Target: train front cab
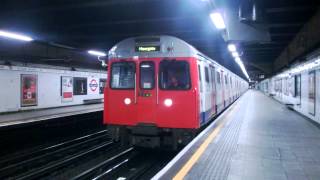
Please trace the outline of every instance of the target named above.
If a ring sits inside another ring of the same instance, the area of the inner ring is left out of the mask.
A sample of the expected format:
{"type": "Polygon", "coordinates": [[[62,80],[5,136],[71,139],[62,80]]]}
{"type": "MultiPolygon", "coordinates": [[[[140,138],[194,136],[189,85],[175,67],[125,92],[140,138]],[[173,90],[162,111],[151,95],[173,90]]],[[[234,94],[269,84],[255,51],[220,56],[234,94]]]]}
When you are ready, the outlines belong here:
{"type": "Polygon", "coordinates": [[[197,74],[197,61],[193,58],[174,58],[147,58],[115,59],[110,60],[109,63],[108,86],[105,90],[105,100],[104,123],[107,125],[115,141],[119,140],[125,144],[130,144],[139,146],[156,147],[172,146],[176,148],[178,144],[185,144],[193,138],[196,130],[200,127],[199,118],[199,100],[197,74]]]}

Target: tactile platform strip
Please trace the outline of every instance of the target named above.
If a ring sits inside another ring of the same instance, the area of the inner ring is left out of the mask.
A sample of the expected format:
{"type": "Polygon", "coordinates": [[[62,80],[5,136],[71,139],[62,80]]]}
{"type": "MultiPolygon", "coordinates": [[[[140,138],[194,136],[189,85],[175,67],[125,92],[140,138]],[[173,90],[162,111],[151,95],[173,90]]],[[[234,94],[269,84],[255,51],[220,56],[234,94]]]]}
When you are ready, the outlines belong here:
{"type": "MultiPolygon", "coordinates": [[[[216,180],[222,180],[227,179],[230,168],[232,157],[235,153],[237,149],[237,144],[239,137],[241,128],[245,114],[250,112],[248,112],[250,108],[247,104],[248,101],[243,101],[236,106],[245,107],[247,109],[239,108],[235,109],[235,110],[230,117],[230,119],[224,126],[221,130],[219,136],[212,142],[210,144],[204,153],[185,178],[191,180],[196,179],[207,180],[205,179],[216,180]]],[[[247,96],[246,98],[251,98],[251,96],[247,96]]]]}

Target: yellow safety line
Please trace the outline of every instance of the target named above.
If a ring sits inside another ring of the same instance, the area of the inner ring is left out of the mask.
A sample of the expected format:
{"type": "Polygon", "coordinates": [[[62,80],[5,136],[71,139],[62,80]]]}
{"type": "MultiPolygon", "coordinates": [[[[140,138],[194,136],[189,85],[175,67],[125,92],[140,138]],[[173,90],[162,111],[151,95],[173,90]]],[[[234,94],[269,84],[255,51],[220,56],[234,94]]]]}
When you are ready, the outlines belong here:
{"type": "MultiPolygon", "coordinates": [[[[224,121],[224,123],[220,123],[208,137],[200,146],[187,162],[174,177],[173,180],[182,180],[187,174],[193,166],[198,160],[207,148],[208,146],[212,141],[218,134],[225,123],[224,121]]],[[[225,118],[227,118],[231,113],[235,109],[232,109],[225,118]]]]}

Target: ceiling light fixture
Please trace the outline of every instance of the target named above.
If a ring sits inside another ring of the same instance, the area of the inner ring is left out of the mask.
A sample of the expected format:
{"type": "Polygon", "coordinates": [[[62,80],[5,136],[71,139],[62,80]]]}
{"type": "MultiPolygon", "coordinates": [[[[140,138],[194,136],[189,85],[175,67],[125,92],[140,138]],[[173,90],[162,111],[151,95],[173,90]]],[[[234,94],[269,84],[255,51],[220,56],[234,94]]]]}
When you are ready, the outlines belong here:
{"type": "Polygon", "coordinates": [[[237,52],[232,52],[232,56],[236,58],[237,57],[239,57],[239,53],[237,52]]]}
{"type": "Polygon", "coordinates": [[[211,12],[210,17],[213,23],[216,27],[218,29],[225,29],[226,27],[225,23],[224,22],[223,18],[221,14],[217,12],[213,13],[212,14],[211,12]]]}
{"type": "Polygon", "coordinates": [[[99,56],[106,56],[106,54],[104,52],[92,50],[89,50],[88,53],[92,55],[99,56]]]}
{"type": "Polygon", "coordinates": [[[2,36],[8,38],[19,40],[24,41],[33,41],[33,39],[31,37],[19,34],[9,32],[5,31],[0,31],[0,36],[2,36]]]}
{"type": "Polygon", "coordinates": [[[236,52],[236,46],[233,44],[229,44],[228,46],[228,50],[231,52],[236,52]]]}

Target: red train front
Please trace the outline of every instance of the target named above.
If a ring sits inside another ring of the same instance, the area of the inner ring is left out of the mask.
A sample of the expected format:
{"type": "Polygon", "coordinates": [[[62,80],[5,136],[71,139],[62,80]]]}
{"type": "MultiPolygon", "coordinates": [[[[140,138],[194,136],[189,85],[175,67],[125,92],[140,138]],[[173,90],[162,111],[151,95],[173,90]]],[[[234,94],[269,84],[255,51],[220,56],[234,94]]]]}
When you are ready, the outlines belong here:
{"type": "Polygon", "coordinates": [[[104,122],[108,127],[114,139],[129,143],[135,145],[148,147],[171,146],[176,148],[178,144],[186,144],[194,135],[196,131],[200,126],[199,119],[199,100],[197,74],[197,62],[194,55],[194,49],[182,40],[168,36],[160,36],[158,37],[140,37],[127,39],[119,43],[111,49],[109,53],[108,72],[108,84],[105,90],[105,101],[104,122]]]}

